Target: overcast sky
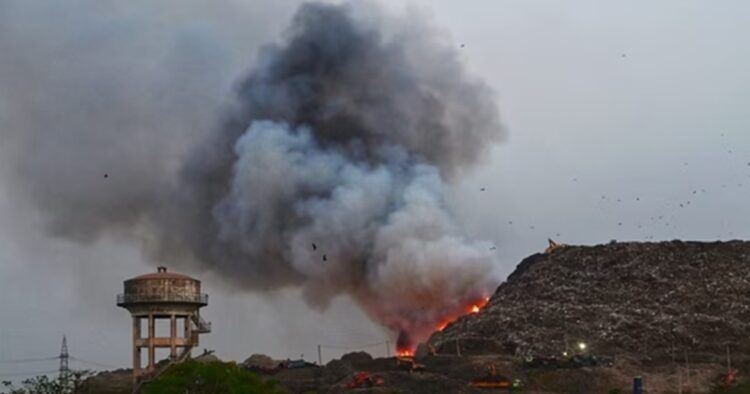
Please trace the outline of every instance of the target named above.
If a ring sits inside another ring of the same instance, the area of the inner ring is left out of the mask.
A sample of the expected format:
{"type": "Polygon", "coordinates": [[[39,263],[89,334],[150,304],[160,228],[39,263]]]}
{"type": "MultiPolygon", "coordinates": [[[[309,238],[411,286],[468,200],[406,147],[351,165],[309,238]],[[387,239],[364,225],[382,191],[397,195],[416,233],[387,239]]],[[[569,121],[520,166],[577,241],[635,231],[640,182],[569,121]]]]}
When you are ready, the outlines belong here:
{"type": "MultiPolygon", "coordinates": [[[[548,237],[572,244],[594,244],[616,240],[743,239],[750,237],[750,118],[750,56],[745,43],[750,27],[746,22],[750,3],[743,1],[463,1],[388,1],[383,4],[392,13],[420,12],[420,18],[431,18],[453,38],[468,69],[493,87],[509,138],[493,150],[492,158],[462,179],[450,190],[453,206],[469,235],[494,242],[502,262],[496,270],[504,278],[523,257],[544,249],[548,237]]],[[[190,127],[209,129],[213,111],[230,95],[232,84],[249,68],[260,44],[277,40],[297,6],[297,1],[146,2],[48,1],[0,0],[0,245],[0,378],[5,374],[56,369],[55,361],[9,365],[1,360],[54,356],[59,350],[61,336],[66,333],[71,354],[85,360],[122,367],[130,366],[130,321],[127,312],[114,305],[124,279],[153,270],[136,244],[115,237],[82,244],[51,237],[44,233],[39,212],[18,192],[12,169],[13,157],[38,154],[35,150],[16,151],[11,128],[19,121],[54,112],[56,93],[64,89],[98,90],[102,75],[129,86],[142,87],[146,96],[121,97],[123,107],[153,105],[162,125],[185,127],[187,120],[169,119],[172,109],[191,107],[190,127]],[[65,66],[83,70],[70,81],[65,66]],[[160,94],[150,94],[152,86],[162,87],[160,94]]],[[[229,290],[218,277],[202,274],[204,290],[212,297],[203,315],[213,322],[214,332],[202,338],[201,347],[215,349],[222,358],[242,360],[254,353],[316,360],[316,344],[356,347],[393,338],[342,297],[326,311],[311,311],[292,290],[262,296],[229,290]]],[[[84,112],[59,116],[60,127],[86,121],[84,112]]],[[[342,350],[324,349],[324,359],[340,355],[342,350]]],[[[366,350],[384,356],[385,344],[366,350]]],[[[97,367],[73,362],[73,367],[97,367]]]]}

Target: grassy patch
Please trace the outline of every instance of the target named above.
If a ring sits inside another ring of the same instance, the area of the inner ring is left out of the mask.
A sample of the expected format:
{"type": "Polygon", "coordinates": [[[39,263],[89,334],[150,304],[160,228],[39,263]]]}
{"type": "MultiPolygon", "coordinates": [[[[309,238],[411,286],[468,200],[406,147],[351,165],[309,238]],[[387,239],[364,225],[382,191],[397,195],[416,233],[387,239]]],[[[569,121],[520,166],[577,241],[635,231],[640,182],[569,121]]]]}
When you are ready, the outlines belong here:
{"type": "Polygon", "coordinates": [[[215,393],[238,394],[279,394],[284,393],[274,381],[263,379],[257,375],[239,368],[235,363],[211,362],[206,363],[190,360],[172,366],[157,379],[144,385],[142,390],[142,394],[211,394],[215,393]]]}

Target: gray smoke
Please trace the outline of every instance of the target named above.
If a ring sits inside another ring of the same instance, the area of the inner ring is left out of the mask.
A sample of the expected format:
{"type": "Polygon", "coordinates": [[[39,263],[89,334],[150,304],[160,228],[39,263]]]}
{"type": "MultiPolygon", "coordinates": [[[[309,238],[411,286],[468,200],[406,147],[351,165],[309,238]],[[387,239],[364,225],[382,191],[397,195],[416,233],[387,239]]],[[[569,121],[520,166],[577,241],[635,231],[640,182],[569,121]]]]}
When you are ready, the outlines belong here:
{"type": "MultiPolygon", "coordinates": [[[[493,95],[483,83],[468,77],[458,57],[456,46],[435,29],[418,20],[396,21],[386,30],[372,14],[373,8],[309,3],[301,6],[281,42],[263,47],[252,70],[237,85],[235,100],[209,135],[182,130],[201,126],[206,116],[175,120],[168,130],[154,128],[170,111],[144,111],[159,120],[131,118],[128,109],[139,105],[138,97],[121,97],[121,107],[100,108],[96,97],[84,97],[80,105],[88,110],[112,112],[106,116],[92,115],[93,120],[124,122],[127,135],[109,133],[110,124],[83,125],[91,120],[85,116],[78,119],[86,133],[71,132],[78,140],[52,144],[42,140],[38,159],[18,156],[16,169],[55,234],[86,241],[113,232],[139,238],[155,261],[172,264],[190,263],[221,273],[240,287],[261,290],[290,286],[301,287],[311,306],[322,307],[333,297],[344,293],[356,299],[374,320],[421,341],[443,317],[459,313],[468,303],[484,295],[495,282],[489,275],[496,261],[488,243],[465,240],[444,196],[451,180],[478,163],[503,135],[493,95]],[[111,174],[113,182],[101,188],[102,181],[81,186],[80,176],[93,177],[94,173],[111,174]],[[130,141],[144,141],[137,150],[121,148],[130,141]],[[108,147],[100,151],[86,149],[87,144],[108,147]],[[54,166],[44,160],[45,155],[55,159],[54,166]],[[107,164],[90,168],[92,162],[107,164]]],[[[111,80],[103,89],[129,83],[111,80]]]]}

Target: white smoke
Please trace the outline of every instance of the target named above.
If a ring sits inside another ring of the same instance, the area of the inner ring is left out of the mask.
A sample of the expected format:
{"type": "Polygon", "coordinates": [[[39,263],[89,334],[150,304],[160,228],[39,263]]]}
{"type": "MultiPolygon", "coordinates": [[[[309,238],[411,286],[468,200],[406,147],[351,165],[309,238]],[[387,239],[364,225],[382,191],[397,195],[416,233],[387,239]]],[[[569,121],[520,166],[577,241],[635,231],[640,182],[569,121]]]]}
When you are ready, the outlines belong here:
{"type": "Polygon", "coordinates": [[[338,294],[347,293],[355,297],[375,319],[395,329],[419,333],[434,328],[435,321],[463,306],[470,299],[476,299],[490,280],[487,276],[494,265],[494,256],[487,242],[467,242],[450,216],[443,197],[445,185],[436,167],[426,164],[416,164],[395,146],[389,160],[374,165],[354,162],[335,150],[326,150],[316,143],[313,132],[304,126],[292,130],[288,125],[266,121],[255,121],[235,144],[236,159],[227,196],[215,207],[214,215],[219,227],[217,235],[222,242],[232,243],[249,256],[262,256],[269,247],[280,250],[311,303],[321,306],[338,294]],[[279,232],[279,220],[294,217],[294,225],[279,232]]]}

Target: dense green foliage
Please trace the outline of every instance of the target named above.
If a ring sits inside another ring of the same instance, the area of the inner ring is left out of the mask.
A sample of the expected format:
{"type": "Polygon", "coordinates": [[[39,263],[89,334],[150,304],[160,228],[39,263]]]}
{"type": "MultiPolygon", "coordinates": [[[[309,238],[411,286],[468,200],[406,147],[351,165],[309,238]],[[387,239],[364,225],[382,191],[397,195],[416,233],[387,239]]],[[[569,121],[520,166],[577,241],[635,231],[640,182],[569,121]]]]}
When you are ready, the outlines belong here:
{"type": "Polygon", "coordinates": [[[271,394],[284,393],[274,381],[265,380],[253,373],[243,370],[233,363],[213,362],[200,362],[192,360],[177,364],[172,366],[155,380],[144,385],[142,389],[142,394],[214,394],[218,393],[227,394],[271,394]]]}
{"type": "Polygon", "coordinates": [[[83,380],[90,375],[89,371],[72,371],[64,378],[57,377],[55,378],[50,378],[47,376],[38,376],[33,378],[27,379],[22,382],[20,387],[16,387],[11,381],[3,381],[2,384],[3,389],[2,393],[13,394],[76,394],[82,386],[83,380]]]}

